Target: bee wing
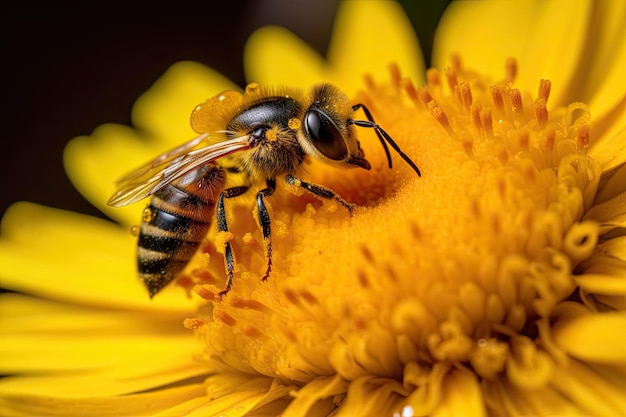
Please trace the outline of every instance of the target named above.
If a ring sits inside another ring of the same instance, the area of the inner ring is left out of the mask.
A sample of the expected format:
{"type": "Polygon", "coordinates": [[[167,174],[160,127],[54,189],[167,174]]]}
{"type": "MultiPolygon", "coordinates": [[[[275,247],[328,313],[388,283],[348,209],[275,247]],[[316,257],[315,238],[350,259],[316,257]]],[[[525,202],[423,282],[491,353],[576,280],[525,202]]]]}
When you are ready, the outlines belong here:
{"type": "Polygon", "coordinates": [[[164,166],[174,159],[189,152],[209,137],[209,133],[205,133],[175,148],[171,149],[132,171],[115,181],[116,186],[120,187],[124,184],[135,181],[139,182],[142,177],[145,181],[145,176],[150,172],[156,169],[160,166],[164,166]]]}
{"type": "Polygon", "coordinates": [[[190,150],[207,138],[209,134],[204,134],[174,149],[163,154],[120,179],[117,183],[117,192],[107,201],[108,205],[117,207],[135,203],[153,194],[170,183],[203,165],[209,163],[232,153],[252,148],[254,146],[250,141],[250,136],[246,135],[205,146],[194,150],[190,150]]]}

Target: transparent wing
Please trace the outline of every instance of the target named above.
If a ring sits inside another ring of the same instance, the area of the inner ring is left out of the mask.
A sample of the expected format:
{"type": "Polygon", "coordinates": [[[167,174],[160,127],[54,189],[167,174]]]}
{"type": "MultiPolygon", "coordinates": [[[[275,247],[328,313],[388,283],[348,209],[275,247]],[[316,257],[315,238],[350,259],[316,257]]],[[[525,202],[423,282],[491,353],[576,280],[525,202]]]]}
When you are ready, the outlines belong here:
{"type": "Polygon", "coordinates": [[[125,175],[114,182],[118,187],[124,183],[139,182],[142,177],[145,180],[146,175],[160,166],[165,166],[174,159],[189,152],[205,141],[209,138],[209,133],[205,133],[175,148],[171,149],[125,175]]]}
{"type": "Polygon", "coordinates": [[[184,144],[161,155],[133,171],[116,182],[117,192],[107,201],[108,205],[117,207],[135,203],[153,194],[168,184],[203,165],[235,152],[250,149],[254,146],[249,139],[249,135],[229,139],[193,150],[191,150],[207,138],[209,134],[204,134],[184,144]]]}

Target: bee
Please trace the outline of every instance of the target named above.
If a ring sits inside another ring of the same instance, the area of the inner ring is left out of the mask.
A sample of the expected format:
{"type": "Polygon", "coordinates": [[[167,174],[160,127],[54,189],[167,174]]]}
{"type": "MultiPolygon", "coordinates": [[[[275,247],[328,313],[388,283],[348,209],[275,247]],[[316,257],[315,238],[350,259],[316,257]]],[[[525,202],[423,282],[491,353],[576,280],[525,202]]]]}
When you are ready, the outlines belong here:
{"type": "MultiPolygon", "coordinates": [[[[307,94],[300,90],[285,87],[274,89],[249,83],[244,92],[225,91],[197,106],[191,113],[191,127],[199,136],[163,154],[117,181],[117,191],[108,201],[109,205],[117,207],[137,202],[152,195],[151,204],[144,212],[138,244],[138,271],[151,296],[155,295],[181,272],[190,260],[208,229],[214,211],[218,232],[229,232],[224,201],[243,195],[255,187],[257,216],[265,247],[266,265],[262,281],[268,280],[272,265],[271,219],[265,202],[276,190],[276,178],[282,177],[287,184],[301,188],[319,198],[335,200],[352,215],[355,207],[329,188],[302,180],[295,176],[296,171],[307,158],[313,158],[337,167],[371,169],[355,132],[355,127],[373,129],[382,144],[390,169],[393,165],[387,144],[421,177],[419,168],[400,148],[386,131],[376,123],[367,107],[362,104],[350,105],[347,95],[331,84],[324,83],[313,86],[307,94]],[[231,176],[240,178],[237,186],[224,187],[225,181],[231,176]],[[361,109],[368,120],[355,120],[352,114],[361,109]]],[[[231,244],[226,241],[224,249],[226,284],[219,297],[227,294],[233,285],[235,260],[231,244]]]]}

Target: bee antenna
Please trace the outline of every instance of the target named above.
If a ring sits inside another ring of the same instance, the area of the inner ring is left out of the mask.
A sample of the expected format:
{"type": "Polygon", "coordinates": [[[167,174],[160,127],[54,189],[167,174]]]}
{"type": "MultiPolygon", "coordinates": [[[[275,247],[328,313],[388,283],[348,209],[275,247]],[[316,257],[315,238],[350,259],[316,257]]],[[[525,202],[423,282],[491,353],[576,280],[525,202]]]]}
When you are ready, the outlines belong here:
{"type": "Polygon", "coordinates": [[[420,169],[416,165],[399,147],[386,131],[376,124],[369,110],[362,104],[357,104],[352,107],[353,111],[360,109],[362,109],[368,119],[367,121],[361,120],[356,120],[348,119],[348,123],[356,126],[374,129],[386,153],[389,168],[392,168],[392,162],[390,153],[387,146],[387,142],[395,150],[416,173],[421,177],[420,169]]]}

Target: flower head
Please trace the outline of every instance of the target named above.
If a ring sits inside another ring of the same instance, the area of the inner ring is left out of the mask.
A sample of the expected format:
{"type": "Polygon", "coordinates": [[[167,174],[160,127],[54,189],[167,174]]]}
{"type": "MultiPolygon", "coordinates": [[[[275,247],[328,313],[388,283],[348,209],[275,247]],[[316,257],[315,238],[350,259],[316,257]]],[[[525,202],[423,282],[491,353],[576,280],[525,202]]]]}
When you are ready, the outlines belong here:
{"type": "MultiPolygon", "coordinates": [[[[626,409],[621,393],[626,382],[623,366],[626,343],[618,330],[626,325],[624,296],[625,128],[622,113],[626,95],[620,83],[605,86],[593,65],[588,71],[593,87],[581,82],[576,63],[608,57],[603,43],[591,50],[568,38],[579,51],[544,69],[519,34],[485,52],[478,39],[508,30],[499,3],[458,4],[449,9],[439,28],[434,68],[419,76],[416,46],[393,2],[352,3],[343,4],[328,64],[311,54],[292,36],[272,27],[253,36],[246,57],[262,64],[249,67],[254,81],[273,84],[333,81],[370,108],[377,121],[422,169],[422,179],[396,157],[390,170],[374,135],[359,134],[372,170],[339,171],[312,161],[305,169],[306,180],[328,186],[358,207],[353,218],[334,204],[296,195],[282,184],[271,201],[274,265],[269,281],[260,282],[265,261],[262,235],[246,200],[231,209],[232,241],[239,267],[232,293],[219,299],[224,274],[219,253],[209,244],[193,259],[181,284],[195,283],[191,299],[175,286],[149,301],[133,276],[132,240],[115,225],[28,205],[17,205],[4,220],[0,252],[4,286],[32,295],[7,294],[3,301],[10,313],[2,327],[8,336],[2,371],[13,375],[0,386],[2,412],[13,415],[56,414],[271,415],[477,415],[582,414],[616,415],[626,409]],[[355,45],[347,46],[352,32],[392,38],[406,51],[390,50],[391,77],[381,49],[375,61],[355,45]],[[275,78],[268,62],[253,57],[261,49],[271,54],[294,49],[287,72],[275,78]],[[363,29],[371,15],[387,29],[377,35],[363,29]],[[48,358],[42,361],[37,341],[46,336],[51,343],[48,358]],[[333,50],[355,51],[348,66],[333,50]],[[92,336],[106,348],[94,359],[92,336]],[[367,77],[359,88],[353,76],[357,69],[367,77]],[[442,65],[441,54],[448,55],[458,48],[450,64],[442,65]],[[71,241],[58,237],[68,229],[74,230],[71,241]],[[49,249],[51,242],[61,239],[58,253],[49,249]],[[293,80],[301,62],[308,71],[293,80]],[[488,33],[466,27],[468,19],[488,33]],[[35,250],[37,263],[25,268],[35,250]]],[[[80,189],[101,206],[113,189],[108,181],[169,146],[167,139],[184,137],[188,111],[207,97],[231,86],[219,76],[190,62],[174,66],[134,109],[135,122],[155,139],[146,146],[131,129],[109,125],[73,142],[67,150],[68,170],[80,189]]],[[[538,28],[567,19],[582,28],[601,27],[595,38],[625,42],[618,32],[625,24],[601,5],[583,3],[567,17],[555,12],[553,3],[515,3],[516,16],[532,18],[538,28]]],[[[102,208],[126,228],[139,220],[141,207],[102,208]]],[[[625,58],[624,48],[618,48],[614,60],[604,60],[609,81],[625,58]]],[[[541,57],[563,45],[558,32],[537,51],[541,57]]],[[[216,231],[209,232],[207,242],[215,242],[216,231]]]]}

